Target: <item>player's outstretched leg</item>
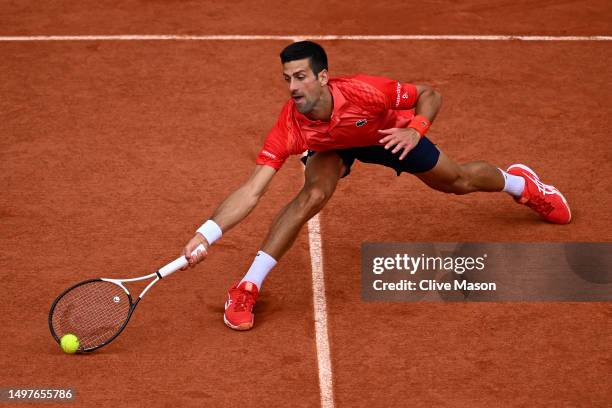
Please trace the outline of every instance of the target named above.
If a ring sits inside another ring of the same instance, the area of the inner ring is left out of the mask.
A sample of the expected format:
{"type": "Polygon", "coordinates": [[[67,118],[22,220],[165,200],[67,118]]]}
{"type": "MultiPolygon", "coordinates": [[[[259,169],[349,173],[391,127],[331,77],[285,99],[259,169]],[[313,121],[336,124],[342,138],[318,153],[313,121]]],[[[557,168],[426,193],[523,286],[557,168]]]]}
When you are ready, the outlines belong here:
{"type": "Polygon", "coordinates": [[[505,172],[498,168],[484,161],[478,161],[461,164],[457,163],[441,152],[439,159],[435,167],[428,172],[414,174],[430,187],[440,191],[456,194],[466,194],[480,191],[485,192],[504,191],[510,194],[519,203],[527,206],[538,213],[541,217],[550,222],[558,224],[568,224],[571,219],[571,212],[566,199],[555,187],[542,183],[536,174],[525,165],[517,164],[510,166],[505,172]]]}
{"type": "Polygon", "coordinates": [[[231,287],[228,292],[228,298],[225,305],[224,321],[228,327],[237,330],[248,330],[253,326],[254,320],[253,309],[264,279],[277,262],[292,245],[303,225],[311,218],[320,211],[334,193],[338,181],[345,170],[342,160],[335,152],[318,152],[308,159],[305,171],[305,182],[303,188],[289,204],[283,208],[274,221],[262,246],[249,270],[242,280],[231,287]]]}

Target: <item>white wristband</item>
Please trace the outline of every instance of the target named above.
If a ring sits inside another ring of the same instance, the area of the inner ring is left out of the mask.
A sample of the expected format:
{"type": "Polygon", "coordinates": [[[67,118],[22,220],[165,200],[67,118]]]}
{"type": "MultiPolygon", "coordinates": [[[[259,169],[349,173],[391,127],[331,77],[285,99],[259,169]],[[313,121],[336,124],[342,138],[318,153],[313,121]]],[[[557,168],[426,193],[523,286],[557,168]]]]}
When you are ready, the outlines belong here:
{"type": "Polygon", "coordinates": [[[198,228],[196,232],[202,234],[206,239],[210,245],[211,245],[222,236],[222,230],[215,222],[211,220],[207,220],[202,226],[198,228]]]}

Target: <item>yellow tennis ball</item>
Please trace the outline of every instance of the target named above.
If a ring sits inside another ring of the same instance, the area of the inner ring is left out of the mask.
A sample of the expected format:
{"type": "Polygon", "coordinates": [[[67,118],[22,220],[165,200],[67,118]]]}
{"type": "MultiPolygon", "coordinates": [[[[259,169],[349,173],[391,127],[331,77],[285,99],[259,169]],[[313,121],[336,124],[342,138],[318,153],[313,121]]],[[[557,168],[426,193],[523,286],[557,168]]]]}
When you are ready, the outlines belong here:
{"type": "Polygon", "coordinates": [[[60,341],[60,345],[62,349],[65,353],[72,354],[76,353],[78,349],[80,344],[79,340],[76,335],[68,333],[61,337],[60,341]]]}

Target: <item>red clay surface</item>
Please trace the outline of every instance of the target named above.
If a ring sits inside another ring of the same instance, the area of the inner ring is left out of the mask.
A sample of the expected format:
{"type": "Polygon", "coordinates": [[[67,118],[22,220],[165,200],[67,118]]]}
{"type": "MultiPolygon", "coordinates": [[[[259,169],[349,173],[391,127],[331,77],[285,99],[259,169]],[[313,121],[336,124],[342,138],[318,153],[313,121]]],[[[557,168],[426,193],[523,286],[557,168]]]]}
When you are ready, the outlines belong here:
{"type": "Polygon", "coordinates": [[[416,2],[391,1],[380,4],[363,0],[347,2],[329,2],[313,0],[306,3],[294,0],[282,1],[265,0],[222,2],[208,0],[196,1],[127,0],[119,3],[112,1],[84,1],[68,0],[59,4],[22,1],[11,1],[0,9],[0,35],[147,34],[336,34],[517,34],[558,35],[609,35],[612,7],[608,0],[475,0],[458,2],[450,0],[428,0],[416,2]]]}
{"type": "MultiPolygon", "coordinates": [[[[0,43],[0,135],[0,265],[6,297],[0,308],[4,329],[0,386],[75,386],[80,406],[120,404],[144,406],[318,406],[319,398],[307,230],[267,280],[257,310],[255,330],[242,334],[225,328],[221,316],[226,288],[245,271],[277,210],[297,192],[302,182],[301,164],[294,158],[279,172],[262,203],[245,222],[222,238],[205,264],[162,282],[144,299],[125,333],[110,346],[88,356],[65,356],[52,341],[45,321],[51,301],[66,285],[92,276],[126,277],[144,274],[175,258],[196,227],[210,214],[221,198],[248,176],[261,142],[286,97],[276,56],[284,42],[160,42],[0,43]]],[[[372,304],[360,302],[359,248],[362,241],[612,241],[609,204],[612,200],[608,108],[612,103],[611,47],[609,43],[326,42],[333,74],[362,72],[435,85],[444,94],[444,106],[431,132],[431,139],[456,160],[485,159],[502,167],[516,160],[527,163],[564,192],[573,206],[575,221],[566,227],[548,225],[501,194],[454,197],[431,191],[409,176],[395,177],[391,170],[358,164],[321,215],[335,400],[336,407],[437,406],[608,406],[611,399],[612,309],[609,303],[372,304]]],[[[459,6],[433,2],[422,4],[424,18],[415,18],[409,6],[394,6],[388,14],[365,3],[342,9],[311,4],[215,6],[199,3],[129,2],[113,9],[102,3],[62,3],[62,9],[11,2],[0,9],[0,35],[95,34],[547,34],[580,35],[607,34],[612,14],[608,2],[482,2],[459,6]]]]}
{"type": "Polygon", "coordinates": [[[52,299],[68,284],[92,276],[129,277],[151,272],[179,255],[182,246],[219,200],[251,172],[259,143],[278,111],[275,101],[283,99],[281,87],[263,93],[263,86],[277,80],[277,43],[261,43],[247,50],[241,43],[121,44],[56,43],[48,44],[3,44],[2,52],[12,57],[2,67],[2,94],[11,96],[2,100],[3,124],[0,165],[3,189],[1,208],[3,286],[12,297],[2,305],[4,340],[0,385],[74,385],[81,403],[109,405],[166,406],[170,401],[181,406],[236,406],[236,400],[269,406],[290,396],[298,406],[317,406],[319,397],[312,317],[310,263],[306,237],[302,235],[281,269],[266,282],[255,331],[240,334],[225,327],[221,315],[227,287],[246,270],[277,208],[300,187],[301,169],[296,161],[278,175],[264,201],[239,230],[227,234],[207,262],[196,270],[177,273],[154,288],[141,303],[127,329],[117,341],[94,355],[68,357],[51,340],[45,321],[52,299]],[[246,102],[254,108],[241,114],[227,109],[229,97],[233,107],[246,102]],[[259,65],[243,66],[239,57],[262,61],[259,65]],[[214,56],[219,64],[211,68],[205,65],[214,56]],[[270,390],[284,390],[282,397],[270,390]]]}
{"type": "Polygon", "coordinates": [[[611,241],[609,203],[612,198],[610,152],[606,141],[611,121],[602,108],[612,102],[611,74],[603,66],[612,55],[609,45],[521,43],[485,44],[411,44],[409,52],[403,44],[382,44],[342,43],[329,47],[329,52],[338,56],[335,63],[352,72],[360,65],[344,55],[374,55],[367,70],[402,78],[406,69],[400,64],[386,64],[380,55],[384,52],[406,61],[412,76],[418,81],[435,84],[444,93],[443,109],[429,136],[448,154],[459,160],[484,159],[503,167],[517,160],[538,169],[543,180],[552,180],[567,196],[574,209],[574,222],[566,227],[542,223],[537,216],[501,194],[488,194],[454,197],[431,191],[416,179],[406,175],[396,178],[394,171],[360,163],[338,189],[322,215],[322,236],[326,258],[327,288],[337,406],[477,407],[481,406],[608,406],[612,398],[609,376],[611,365],[611,304],[539,303],[430,304],[366,303],[360,301],[360,242],[372,241],[611,241]],[[578,125],[577,118],[585,118],[585,128],[578,125]],[[445,55],[444,63],[435,60],[437,55],[445,55]]]}

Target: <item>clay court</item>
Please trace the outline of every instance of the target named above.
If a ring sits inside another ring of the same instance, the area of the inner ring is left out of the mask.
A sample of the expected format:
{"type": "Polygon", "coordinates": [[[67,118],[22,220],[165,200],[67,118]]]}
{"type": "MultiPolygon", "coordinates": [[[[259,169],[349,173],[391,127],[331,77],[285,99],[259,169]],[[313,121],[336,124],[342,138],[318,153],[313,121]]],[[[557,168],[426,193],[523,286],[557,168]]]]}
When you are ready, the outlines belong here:
{"type": "Polygon", "coordinates": [[[77,406],[216,407],[608,407],[612,402],[612,304],[587,302],[421,303],[366,303],[360,299],[360,248],[362,241],[611,242],[612,160],[610,145],[612,93],[612,7],[608,1],[446,1],[334,4],[322,2],[143,2],[134,0],[115,5],[111,2],[3,2],[0,9],[0,259],[4,300],[0,307],[3,331],[0,387],[74,387],[77,406]],[[183,246],[221,200],[248,177],[265,136],[287,97],[277,55],[282,47],[299,38],[315,39],[328,50],[331,76],[362,73],[433,85],[444,97],[444,105],[428,136],[457,161],[483,159],[503,167],[515,162],[527,163],[563,191],[572,206],[574,220],[567,226],[548,225],[501,193],[456,197],[432,191],[408,174],[397,177],[390,169],[357,163],[324,210],[312,221],[266,281],[256,311],[256,326],[249,332],[233,332],[223,324],[222,316],[227,287],[246,271],[274,216],[302,187],[304,169],[297,157],[287,161],[255,212],[213,246],[209,258],[195,269],[180,272],[157,285],[138,307],[128,327],[114,343],[92,354],[65,356],[48,333],[47,318],[51,302],[66,286],[91,277],[122,278],[147,274],[180,255],[183,246]]]}

